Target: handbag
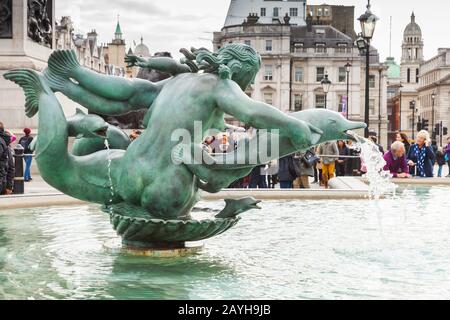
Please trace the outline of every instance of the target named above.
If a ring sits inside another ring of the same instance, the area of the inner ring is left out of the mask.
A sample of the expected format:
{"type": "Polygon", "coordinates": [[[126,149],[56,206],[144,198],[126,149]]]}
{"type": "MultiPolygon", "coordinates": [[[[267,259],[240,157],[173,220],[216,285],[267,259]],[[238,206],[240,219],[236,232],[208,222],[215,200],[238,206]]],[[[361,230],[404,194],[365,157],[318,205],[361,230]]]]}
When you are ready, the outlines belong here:
{"type": "Polygon", "coordinates": [[[314,166],[320,159],[315,154],[315,153],[309,150],[308,150],[301,159],[301,160],[307,168],[310,168],[314,166]]]}

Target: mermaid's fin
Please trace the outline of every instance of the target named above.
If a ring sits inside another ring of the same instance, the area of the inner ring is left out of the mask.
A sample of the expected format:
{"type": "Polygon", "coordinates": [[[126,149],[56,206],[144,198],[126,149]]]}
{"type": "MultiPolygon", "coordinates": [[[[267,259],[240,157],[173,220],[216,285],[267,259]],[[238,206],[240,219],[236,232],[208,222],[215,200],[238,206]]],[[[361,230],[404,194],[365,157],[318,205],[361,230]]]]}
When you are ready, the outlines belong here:
{"type": "Polygon", "coordinates": [[[23,88],[25,94],[26,100],[25,106],[26,114],[30,119],[38,112],[39,108],[39,103],[40,97],[43,92],[48,94],[52,92],[41,76],[35,71],[30,69],[17,69],[11,71],[4,74],[4,78],[14,82],[23,88]]]}
{"type": "Polygon", "coordinates": [[[49,83],[52,89],[56,91],[61,91],[67,81],[70,81],[71,73],[76,68],[80,67],[75,51],[71,50],[57,50],[52,53],[48,61],[48,68],[44,70],[44,75],[46,79],[49,83]]]}

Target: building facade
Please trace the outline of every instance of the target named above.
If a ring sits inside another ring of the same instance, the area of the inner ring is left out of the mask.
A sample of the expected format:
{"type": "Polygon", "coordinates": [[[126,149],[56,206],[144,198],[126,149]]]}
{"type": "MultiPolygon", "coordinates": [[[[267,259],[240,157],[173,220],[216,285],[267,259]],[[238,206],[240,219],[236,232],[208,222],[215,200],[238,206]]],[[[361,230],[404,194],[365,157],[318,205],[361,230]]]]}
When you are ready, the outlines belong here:
{"type": "MultiPolygon", "coordinates": [[[[254,99],[263,101],[276,107],[285,112],[293,112],[315,108],[325,108],[342,113],[351,120],[364,121],[365,63],[354,43],[354,38],[350,35],[342,32],[329,23],[321,22],[317,24],[310,13],[306,18],[305,24],[291,24],[288,19],[282,23],[266,23],[250,12],[240,12],[238,16],[247,16],[239,24],[224,26],[222,30],[214,33],[214,50],[218,50],[227,44],[239,42],[252,46],[262,55],[262,67],[254,83],[246,92],[254,99]],[[327,74],[332,83],[329,94],[324,93],[321,83],[327,74]],[[345,69],[347,63],[351,64],[349,72],[345,69]],[[347,79],[349,93],[347,98],[347,79]]],[[[384,146],[387,142],[387,68],[380,63],[376,49],[372,48],[370,68],[370,130],[378,133],[384,146]]],[[[322,5],[322,13],[331,6],[322,5]]],[[[316,6],[314,10],[316,13],[320,6],[316,6]]],[[[265,1],[260,5],[265,5],[265,1]]]]}
{"type": "MultiPolygon", "coordinates": [[[[418,93],[418,97],[420,104],[419,113],[420,119],[425,119],[429,121],[429,129],[431,133],[435,126],[442,123],[442,127],[450,128],[450,48],[443,48],[438,50],[438,54],[434,57],[424,62],[420,65],[420,73],[418,93]]],[[[446,143],[445,138],[440,129],[435,132],[435,140],[439,146],[446,143]]]]}
{"type": "Polygon", "coordinates": [[[400,131],[405,133],[412,138],[415,136],[418,110],[420,109],[420,102],[418,98],[419,81],[421,71],[420,69],[424,59],[423,51],[424,45],[421,28],[416,21],[416,17],[413,11],[411,17],[411,21],[406,27],[403,34],[402,53],[400,68],[400,83],[392,85],[390,89],[396,89],[395,94],[391,102],[394,106],[390,126],[392,130],[390,135],[392,139],[395,139],[393,131],[400,131]]]}
{"type": "Polygon", "coordinates": [[[267,24],[276,24],[283,23],[285,16],[289,16],[293,25],[305,25],[306,9],[306,0],[231,0],[228,12],[224,26],[227,27],[242,24],[242,21],[248,16],[246,15],[258,16],[260,23],[267,24]]]}

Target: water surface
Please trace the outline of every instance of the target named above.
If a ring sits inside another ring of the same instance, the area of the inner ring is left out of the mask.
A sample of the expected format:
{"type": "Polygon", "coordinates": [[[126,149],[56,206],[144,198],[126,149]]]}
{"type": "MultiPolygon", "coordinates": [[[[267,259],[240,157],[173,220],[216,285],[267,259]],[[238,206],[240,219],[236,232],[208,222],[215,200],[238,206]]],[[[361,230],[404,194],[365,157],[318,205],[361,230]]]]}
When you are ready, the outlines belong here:
{"type": "MultiPolygon", "coordinates": [[[[382,200],[378,203],[368,201],[325,201],[263,202],[263,210],[244,213],[240,224],[224,234],[206,241],[204,250],[200,254],[185,258],[161,259],[131,256],[106,248],[119,241],[106,216],[96,205],[10,210],[0,210],[0,298],[7,299],[381,299],[450,298],[450,216],[448,208],[450,188],[440,187],[409,187],[399,191],[399,198],[382,200]]],[[[223,207],[222,202],[202,202],[197,215],[210,216],[223,207]]]]}

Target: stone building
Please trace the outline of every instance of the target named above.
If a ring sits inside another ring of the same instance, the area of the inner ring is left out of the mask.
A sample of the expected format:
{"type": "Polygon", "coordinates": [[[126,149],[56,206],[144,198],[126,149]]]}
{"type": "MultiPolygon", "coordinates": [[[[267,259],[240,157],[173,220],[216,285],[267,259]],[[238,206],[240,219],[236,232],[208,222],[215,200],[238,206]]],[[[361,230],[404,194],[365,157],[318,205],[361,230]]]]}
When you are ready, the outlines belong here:
{"type": "Polygon", "coordinates": [[[293,25],[305,25],[306,9],[306,0],[231,0],[229,8],[224,26],[227,27],[241,24],[244,19],[246,19],[247,15],[257,16],[261,24],[278,24],[283,23],[283,19],[287,14],[289,16],[293,25]]]}
{"type": "Polygon", "coordinates": [[[354,23],[355,19],[354,6],[332,5],[323,4],[321,5],[307,5],[307,16],[309,13],[315,25],[331,25],[343,33],[355,39],[356,39],[356,35],[354,23]]]}
{"type": "Polygon", "coordinates": [[[418,93],[420,73],[420,67],[424,60],[423,50],[424,45],[421,28],[417,23],[415,14],[412,13],[410,22],[406,27],[403,34],[402,53],[400,68],[400,82],[397,86],[396,96],[391,100],[394,106],[394,112],[391,118],[394,122],[390,125],[393,131],[401,131],[406,133],[411,137],[415,135],[416,129],[412,122],[416,123],[416,119],[412,119],[416,117],[416,109],[420,108],[420,104],[418,100],[418,93]],[[413,103],[415,103],[414,112],[413,111],[413,103]]]}
{"type": "MultiPolygon", "coordinates": [[[[349,118],[356,121],[364,121],[365,63],[354,43],[352,33],[346,34],[336,28],[330,23],[321,21],[318,25],[309,13],[305,22],[291,24],[289,19],[284,19],[283,23],[269,23],[251,12],[234,12],[235,16],[247,16],[239,21],[233,19],[235,25],[225,25],[220,32],[214,32],[214,51],[229,43],[238,42],[247,44],[256,49],[262,56],[262,67],[254,84],[246,92],[253,98],[270,104],[285,112],[291,112],[314,108],[325,108],[341,112],[347,109],[349,118]],[[330,92],[325,96],[321,83],[326,74],[333,83],[330,92]],[[347,63],[351,64],[349,75],[349,96],[347,100],[347,73],[345,67],[347,63]]],[[[370,131],[381,132],[381,142],[385,145],[387,141],[387,91],[386,68],[379,61],[378,53],[375,48],[371,48],[370,79],[370,131]]],[[[273,1],[263,1],[262,5],[273,1]]],[[[254,12],[259,12],[254,8],[254,12]]]]}
{"type": "Polygon", "coordinates": [[[56,49],[63,50],[75,50],[80,64],[90,69],[100,73],[107,73],[107,70],[103,53],[104,47],[102,44],[98,44],[98,36],[97,31],[93,30],[87,34],[87,38],[80,34],[74,34],[74,24],[70,16],[63,16],[60,21],[56,25],[56,49]]]}
{"type": "MultiPolygon", "coordinates": [[[[420,72],[418,94],[420,108],[419,109],[419,115],[421,119],[428,119],[430,132],[436,125],[442,122],[443,127],[450,128],[450,48],[440,48],[436,56],[428,60],[421,63],[420,68],[420,72]],[[432,97],[435,93],[435,97],[434,104],[432,97]]],[[[443,137],[438,130],[436,133],[436,142],[441,145],[441,141],[446,142],[444,137],[443,137]]]]}

